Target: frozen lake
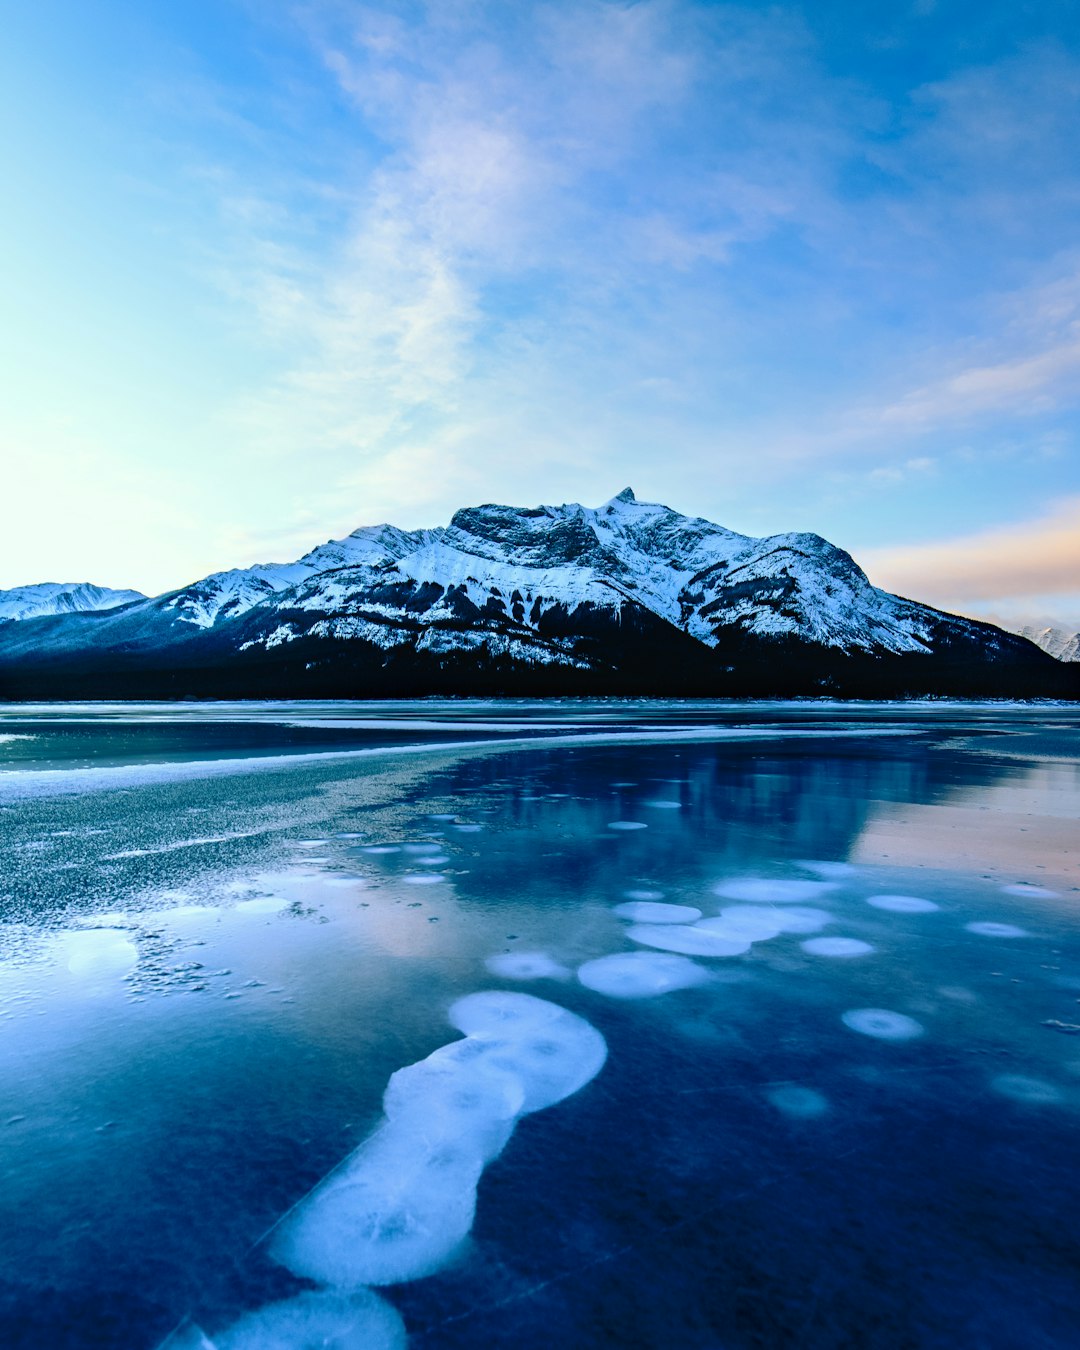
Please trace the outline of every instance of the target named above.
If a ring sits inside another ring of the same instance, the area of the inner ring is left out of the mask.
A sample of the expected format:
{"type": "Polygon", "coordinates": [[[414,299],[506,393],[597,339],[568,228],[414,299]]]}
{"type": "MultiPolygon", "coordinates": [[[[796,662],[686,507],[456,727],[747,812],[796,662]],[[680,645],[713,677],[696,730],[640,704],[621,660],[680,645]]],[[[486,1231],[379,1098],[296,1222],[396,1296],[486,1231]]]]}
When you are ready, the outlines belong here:
{"type": "Polygon", "coordinates": [[[1054,706],[425,701],[407,704],[3,705],[0,720],[0,1346],[55,1350],[292,1350],[297,1347],[575,1347],[1076,1349],[1080,1329],[1080,710],[1054,706]]]}

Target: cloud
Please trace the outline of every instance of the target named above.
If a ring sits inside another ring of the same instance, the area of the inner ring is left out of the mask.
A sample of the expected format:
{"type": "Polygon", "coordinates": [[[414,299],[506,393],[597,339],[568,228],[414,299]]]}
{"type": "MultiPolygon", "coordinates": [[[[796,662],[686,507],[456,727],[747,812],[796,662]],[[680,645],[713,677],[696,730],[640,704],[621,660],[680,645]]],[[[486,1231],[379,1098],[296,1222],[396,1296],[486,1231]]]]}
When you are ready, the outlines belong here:
{"type": "Polygon", "coordinates": [[[1074,596],[1080,589],[1080,495],[1058,500],[1037,518],[945,540],[904,547],[867,550],[858,559],[874,583],[892,591],[944,607],[986,606],[1001,601],[1035,600],[1049,596],[1074,596]]]}

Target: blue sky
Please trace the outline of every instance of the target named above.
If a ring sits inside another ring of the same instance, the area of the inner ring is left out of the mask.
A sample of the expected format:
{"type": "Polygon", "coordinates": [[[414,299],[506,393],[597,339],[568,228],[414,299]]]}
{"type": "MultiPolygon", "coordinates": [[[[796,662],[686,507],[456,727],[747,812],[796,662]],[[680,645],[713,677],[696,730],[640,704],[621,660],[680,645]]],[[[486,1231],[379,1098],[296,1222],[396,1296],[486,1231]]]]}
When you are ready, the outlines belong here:
{"type": "Polygon", "coordinates": [[[1072,3],[822,0],[773,5],[447,0],[383,5],[224,0],[42,0],[10,11],[0,65],[0,154],[7,192],[0,228],[6,283],[0,427],[9,486],[0,585],[75,578],[158,591],[222,567],[289,557],[364,523],[435,524],[475,501],[600,503],[623,487],[752,534],[811,528],[852,551],[880,584],[970,613],[1042,613],[1080,622],[1080,154],[1080,24],[1072,3]]]}

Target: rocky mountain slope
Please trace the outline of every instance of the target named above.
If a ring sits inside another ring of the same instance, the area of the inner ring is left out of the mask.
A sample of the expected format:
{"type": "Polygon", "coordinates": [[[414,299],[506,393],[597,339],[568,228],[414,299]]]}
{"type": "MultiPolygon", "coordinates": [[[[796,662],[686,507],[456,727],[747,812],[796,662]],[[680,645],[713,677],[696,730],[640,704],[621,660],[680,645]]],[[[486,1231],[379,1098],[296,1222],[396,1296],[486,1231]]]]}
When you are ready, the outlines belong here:
{"type": "Polygon", "coordinates": [[[408,532],[389,526],[364,527],[295,561],[218,573],[168,594],[108,611],[30,619],[0,627],[0,693],[9,697],[198,695],[303,696],[484,692],[995,694],[1070,693],[1059,666],[1029,642],[994,627],[946,614],[876,589],[849,555],[816,534],[782,534],[758,540],[635,498],[628,488],[596,510],[572,504],[529,508],[487,505],[459,510],[446,528],[408,532]]]}
{"type": "Polygon", "coordinates": [[[1019,625],[1011,630],[1030,641],[1059,661],[1071,663],[1080,662],[1080,633],[1054,625],[1032,624],[1019,625]]]}

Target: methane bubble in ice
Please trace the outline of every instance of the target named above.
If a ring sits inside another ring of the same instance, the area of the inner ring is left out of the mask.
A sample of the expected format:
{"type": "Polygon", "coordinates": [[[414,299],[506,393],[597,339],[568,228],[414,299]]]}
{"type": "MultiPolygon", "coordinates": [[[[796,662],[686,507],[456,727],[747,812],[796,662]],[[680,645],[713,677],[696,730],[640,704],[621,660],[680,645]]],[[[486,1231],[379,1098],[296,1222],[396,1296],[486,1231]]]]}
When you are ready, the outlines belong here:
{"type": "Polygon", "coordinates": [[[484,827],[478,823],[456,823],[453,828],[461,832],[469,833],[480,832],[484,827]]]}
{"type": "Polygon", "coordinates": [[[437,842],[430,842],[422,841],[420,842],[408,843],[403,846],[403,850],[407,853],[420,855],[440,852],[443,845],[437,842]]]}
{"type": "Polygon", "coordinates": [[[996,922],[980,921],[965,924],[966,930],[978,935],[999,938],[1021,938],[1029,936],[1027,930],[1011,924],[996,922]]]}
{"type": "Polygon", "coordinates": [[[645,822],[632,821],[626,820],[616,820],[608,823],[608,828],[617,831],[633,831],[645,829],[647,826],[645,822]]]}
{"type": "Polygon", "coordinates": [[[812,955],[840,958],[853,958],[868,954],[876,950],[871,944],[855,938],[836,936],[822,936],[808,939],[801,944],[802,949],[812,955]]]}
{"type": "Polygon", "coordinates": [[[824,1115],[829,1109],[829,1103],[823,1095],[813,1089],[795,1084],[781,1084],[770,1089],[766,1095],[771,1104],[784,1114],[794,1119],[812,1119],[824,1115]]]}
{"type": "Polygon", "coordinates": [[[628,900],[635,901],[659,901],[663,899],[664,892],[658,890],[642,889],[630,889],[623,892],[624,897],[628,900]]]}
{"type": "Polygon", "coordinates": [[[776,911],[750,906],[736,907],[724,911],[718,916],[702,920],[696,927],[701,931],[732,939],[753,942],[765,941],[776,937],[784,930],[776,911]],[[738,914],[735,910],[744,911],[738,914]]]}
{"type": "MultiPolygon", "coordinates": [[[[477,1184],[485,1164],[500,1153],[521,1115],[555,1104],[584,1086],[601,1070],[607,1054],[604,1038],[588,1022],[560,1006],[521,993],[490,991],[459,998],[450,1009],[450,1022],[466,1036],[393,1075],[384,1094],[385,1121],[318,1189],[295,1209],[278,1231],[272,1254],[294,1274],[344,1290],[407,1281],[433,1274],[453,1258],[474,1222],[477,1184]]],[[[331,1337],[294,1341],[293,1345],[337,1345],[331,1337]]]]}
{"type": "Polygon", "coordinates": [[[747,878],[735,878],[717,884],[713,891],[722,898],[745,902],[786,904],[814,900],[835,889],[837,883],[796,879],[747,878]]]}
{"type": "Polygon", "coordinates": [[[924,1034],[924,1027],[913,1018],[898,1012],[877,1008],[864,1008],[847,1011],[842,1016],[842,1020],[848,1028],[861,1034],[888,1041],[904,1041],[916,1038],[924,1034]]]}
{"type": "Polygon", "coordinates": [[[493,991],[464,996],[450,1008],[450,1022],[467,1035],[478,1039],[488,1055],[489,1063],[518,1077],[525,1090],[524,1114],[541,1109],[572,1095],[597,1075],[606,1060],[607,1048],[603,1037],[588,1022],[557,1005],[520,993],[493,991]]]}
{"type": "Polygon", "coordinates": [[[634,900],[614,906],[614,913],[621,918],[634,922],[655,924],[686,923],[701,919],[702,911],[694,907],[647,900],[634,900]]]}
{"type": "Polygon", "coordinates": [[[1051,1104],[1061,1101],[1062,1093],[1051,1084],[1042,1080],[1022,1075],[1007,1074],[993,1078],[992,1085],[997,1092],[1014,1100],[1034,1105],[1051,1104]]]}
{"type": "Polygon", "coordinates": [[[425,873],[421,874],[408,874],[401,879],[407,884],[420,885],[426,885],[440,883],[447,879],[440,874],[425,873]]]}
{"type": "MultiPolygon", "coordinates": [[[[827,911],[817,908],[801,906],[787,906],[781,910],[773,912],[776,921],[781,924],[783,932],[795,934],[816,932],[827,925],[836,921],[834,915],[827,911]]],[[[730,911],[726,909],[721,912],[726,916],[730,911]]]]}
{"type": "Polygon", "coordinates": [[[667,799],[658,799],[643,803],[646,807],[656,809],[672,809],[677,810],[682,808],[682,802],[667,799]]]}
{"type": "Polygon", "coordinates": [[[1006,894],[1018,896],[1027,896],[1041,898],[1058,898],[1059,892],[1033,884],[1023,883],[1002,886],[1001,890],[1006,894]]]}
{"type": "Polygon", "coordinates": [[[797,865],[803,869],[809,871],[826,880],[842,880],[857,874],[858,869],[849,863],[836,861],[800,860],[797,865]]]}
{"type": "Polygon", "coordinates": [[[492,973],[503,978],[519,980],[552,979],[566,979],[570,973],[567,967],[563,966],[545,953],[539,952],[514,952],[495,955],[487,959],[486,966],[492,973]]]}
{"type": "Polygon", "coordinates": [[[396,1309],[370,1290],[358,1289],[355,1293],[305,1292],[285,1301],[268,1305],[243,1317],[215,1339],[216,1350],[317,1350],[320,1346],[339,1350],[403,1350],[407,1343],[405,1327],[396,1309]]]}
{"type": "Polygon", "coordinates": [[[434,854],[432,855],[426,855],[417,859],[417,863],[424,866],[440,866],[450,862],[450,856],[443,854],[434,854]]]}
{"type": "Polygon", "coordinates": [[[639,925],[629,927],[626,934],[635,942],[665,951],[708,957],[726,957],[742,955],[751,948],[750,937],[714,933],[694,925],[639,925]]]}
{"type": "Polygon", "coordinates": [[[366,845],[362,846],[362,851],[371,855],[387,855],[397,853],[401,851],[400,845],[390,844],[383,844],[379,845],[366,845]]]}
{"type": "Polygon", "coordinates": [[[577,972],[579,981],[587,988],[614,998],[627,999],[651,998],[671,991],[697,986],[709,980],[708,972],[683,956],[654,952],[632,952],[610,955],[583,964],[577,972]]]}
{"type": "Polygon", "coordinates": [[[866,904],[881,910],[907,914],[924,913],[938,911],[940,907],[935,902],[914,896],[885,894],[867,897],[866,904]]]}

